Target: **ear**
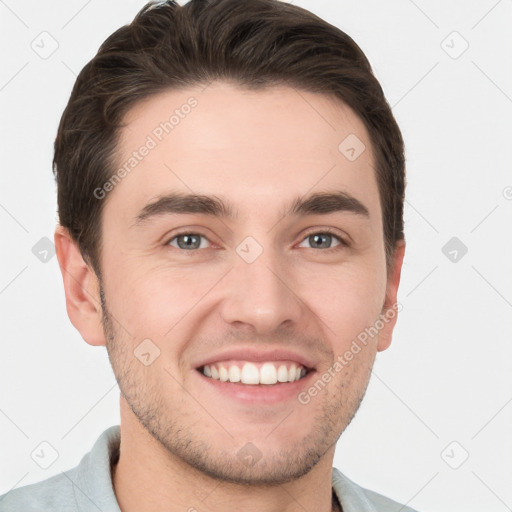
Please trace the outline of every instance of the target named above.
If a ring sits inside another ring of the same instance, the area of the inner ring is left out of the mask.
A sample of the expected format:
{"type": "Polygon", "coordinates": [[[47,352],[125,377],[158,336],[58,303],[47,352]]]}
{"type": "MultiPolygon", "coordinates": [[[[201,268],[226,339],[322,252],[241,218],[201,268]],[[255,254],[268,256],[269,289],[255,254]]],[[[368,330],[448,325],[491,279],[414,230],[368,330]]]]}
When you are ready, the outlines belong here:
{"type": "Polygon", "coordinates": [[[379,334],[377,350],[382,351],[386,349],[390,346],[392,338],[392,333],[395,326],[400,308],[397,308],[397,294],[400,281],[401,272],[405,251],[405,240],[401,240],[396,243],[393,258],[393,262],[392,267],[388,276],[385,301],[381,313],[381,318],[384,325],[379,334]]]}
{"type": "Polygon", "coordinates": [[[84,340],[91,345],[105,345],[106,343],[101,320],[102,316],[99,288],[99,281],[93,269],[86,264],[77,245],[72,239],[67,229],[59,225],[55,231],[54,238],[56,253],[63,279],[67,312],[71,322],[80,333],[84,340]]]}

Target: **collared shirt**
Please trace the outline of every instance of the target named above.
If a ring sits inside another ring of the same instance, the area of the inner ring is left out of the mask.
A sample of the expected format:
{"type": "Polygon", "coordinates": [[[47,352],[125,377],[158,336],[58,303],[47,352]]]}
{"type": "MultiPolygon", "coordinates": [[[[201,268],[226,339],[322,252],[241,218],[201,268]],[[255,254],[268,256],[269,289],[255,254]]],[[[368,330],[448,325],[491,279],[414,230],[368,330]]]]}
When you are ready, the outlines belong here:
{"type": "MultiPolygon", "coordinates": [[[[119,455],[120,437],[120,425],[114,425],[105,430],[96,441],[90,452],[85,455],[77,466],[40,482],[11,490],[0,497],[0,512],[121,512],[113,488],[111,472],[111,465],[116,463],[119,455]]],[[[350,480],[337,469],[333,467],[332,476],[332,487],[344,512],[415,512],[415,511],[379,494],[360,487],[350,480]]]]}

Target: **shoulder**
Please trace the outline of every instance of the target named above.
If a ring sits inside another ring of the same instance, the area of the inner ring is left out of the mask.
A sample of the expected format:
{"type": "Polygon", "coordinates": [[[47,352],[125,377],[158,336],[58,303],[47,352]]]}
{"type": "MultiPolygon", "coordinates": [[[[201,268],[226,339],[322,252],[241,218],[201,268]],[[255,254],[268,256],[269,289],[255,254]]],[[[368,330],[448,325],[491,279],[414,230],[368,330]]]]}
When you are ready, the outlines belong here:
{"type": "Polygon", "coordinates": [[[65,473],[59,474],[42,481],[11,490],[0,497],[0,512],[69,512],[77,510],[77,508],[72,481],[74,480],[75,468],[65,473]]]}
{"type": "Polygon", "coordinates": [[[13,489],[0,496],[0,512],[96,512],[100,510],[111,512],[120,512],[113,489],[111,477],[111,463],[116,460],[119,454],[120,431],[119,426],[114,425],[103,432],[96,441],[90,451],[83,456],[79,464],[73,468],[39,482],[13,489]]]}
{"type": "Polygon", "coordinates": [[[347,477],[336,468],[333,467],[332,478],[333,487],[343,507],[343,512],[418,512],[413,509],[376,492],[361,487],[347,477]]]}

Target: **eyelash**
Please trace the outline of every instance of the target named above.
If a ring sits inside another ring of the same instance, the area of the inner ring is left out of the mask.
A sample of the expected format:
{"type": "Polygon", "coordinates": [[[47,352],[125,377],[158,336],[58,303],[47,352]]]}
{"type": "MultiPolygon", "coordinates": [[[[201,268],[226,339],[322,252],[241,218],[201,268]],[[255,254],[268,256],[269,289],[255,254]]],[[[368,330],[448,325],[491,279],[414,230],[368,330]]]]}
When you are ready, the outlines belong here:
{"type": "MultiPolygon", "coordinates": [[[[339,245],[325,249],[317,249],[320,251],[325,253],[329,253],[344,249],[350,247],[350,245],[346,240],[342,238],[331,229],[325,228],[326,229],[312,231],[308,233],[302,238],[301,243],[309,237],[315,234],[327,234],[335,238],[339,243],[339,245]]],[[[183,231],[173,235],[164,245],[169,246],[171,241],[183,235],[194,235],[202,237],[209,241],[211,243],[207,236],[199,232],[189,231],[183,231]]],[[[193,253],[202,249],[196,249],[184,250],[179,248],[173,247],[173,249],[176,249],[182,252],[188,252],[193,253]]]]}

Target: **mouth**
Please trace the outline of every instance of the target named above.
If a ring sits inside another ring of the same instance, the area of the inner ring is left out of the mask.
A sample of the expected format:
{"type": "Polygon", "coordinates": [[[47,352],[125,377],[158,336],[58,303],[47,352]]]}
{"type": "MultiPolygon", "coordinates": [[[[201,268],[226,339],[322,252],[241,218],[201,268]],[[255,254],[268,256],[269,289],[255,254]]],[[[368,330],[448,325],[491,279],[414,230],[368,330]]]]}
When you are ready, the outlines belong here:
{"type": "Polygon", "coordinates": [[[204,356],[193,365],[201,391],[204,397],[217,407],[223,407],[226,400],[244,407],[265,406],[265,409],[270,406],[282,407],[296,401],[298,394],[311,384],[317,373],[318,360],[315,356],[282,347],[270,346],[251,347],[238,345],[230,347],[209,356],[204,356]]]}
{"type": "Polygon", "coordinates": [[[303,379],[313,370],[297,362],[287,360],[277,361],[262,361],[226,360],[200,366],[197,370],[204,376],[210,379],[225,382],[250,386],[272,386],[290,383],[303,379]]]}

